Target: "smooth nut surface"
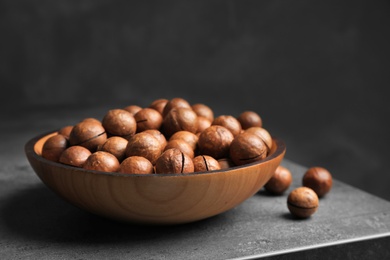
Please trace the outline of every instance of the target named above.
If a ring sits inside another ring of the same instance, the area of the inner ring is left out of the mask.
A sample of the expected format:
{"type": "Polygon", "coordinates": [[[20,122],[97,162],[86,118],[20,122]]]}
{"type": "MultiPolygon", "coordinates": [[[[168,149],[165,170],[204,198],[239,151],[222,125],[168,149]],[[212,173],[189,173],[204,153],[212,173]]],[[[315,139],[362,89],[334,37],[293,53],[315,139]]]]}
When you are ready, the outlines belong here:
{"type": "Polygon", "coordinates": [[[143,108],[137,105],[129,105],[123,108],[123,109],[129,112],[133,115],[134,115],[143,108]]]}
{"type": "Polygon", "coordinates": [[[120,164],[116,157],[113,155],[107,152],[102,151],[98,151],[93,153],[92,153],[85,162],[83,166],[83,168],[89,170],[93,170],[107,172],[116,172],[119,168],[120,164]]]}
{"type": "Polygon", "coordinates": [[[220,125],[225,127],[234,135],[232,136],[236,136],[241,133],[242,129],[240,122],[234,117],[230,115],[221,115],[217,117],[212,121],[212,125],[220,125]]]}
{"type": "Polygon", "coordinates": [[[241,113],[237,118],[241,125],[244,130],[249,128],[252,127],[262,127],[262,120],[259,114],[253,111],[245,111],[241,113]]]}
{"type": "Polygon", "coordinates": [[[268,151],[270,151],[272,147],[272,138],[269,132],[264,128],[260,127],[254,127],[256,126],[252,127],[251,127],[245,130],[245,132],[256,134],[257,136],[261,138],[266,145],[268,149],[268,151]]]}
{"type": "Polygon", "coordinates": [[[302,179],[302,185],[308,187],[312,189],[316,192],[319,197],[323,197],[325,195],[331,190],[333,181],[332,180],[332,176],[330,172],[326,169],[322,167],[310,167],[305,173],[302,179]]]}
{"type": "Polygon", "coordinates": [[[141,132],[150,129],[158,129],[161,127],[163,118],[161,114],[156,110],[151,108],[143,108],[134,115],[135,121],[136,119],[137,128],[137,132],[141,132]]]}
{"type": "Polygon", "coordinates": [[[147,159],[145,157],[137,156],[130,156],[121,162],[118,172],[122,173],[131,174],[150,174],[154,172],[153,164],[147,159]]]}
{"type": "Polygon", "coordinates": [[[201,133],[204,130],[210,126],[211,126],[212,123],[213,122],[208,119],[202,116],[198,116],[197,119],[197,133],[201,133]]]}
{"type": "Polygon", "coordinates": [[[317,195],[311,188],[305,187],[299,187],[290,192],[287,201],[287,205],[289,210],[291,214],[299,218],[307,218],[314,214],[317,210],[319,205],[319,200],[317,195]]]}
{"type": "Polygon", "coordinates": [[[186,100],[182,98],[178,97],[176,97],[169,100],[168,101],[165,105],[163,111],[162,116],[164,117],[174,108],[188,108],[192,110],[190,103],[186,100]]]}
{"type": "Polygon", "coordinates": [[[217,160],[219,164],[221,169],[225,169],[230,168],[234,166],[235,166],[233,162],[230,158],[221,158],[217,160]]]}
{"type": "Polygon", "coordinates": [[[218,125],[213,125],[203,131],[199,136],[198,142],[199,154],[209,155],[216,159],[224,158],[229,156],[229,149],[232,142],[234,138],[233,134],[225,127],[218,125]]]}
{"type": "Polygon", "coordinates": [[[264,186],[265,190],[266,190],[271,193],[276,195],[280,195],[284,193],[290,186],[292,182],[292,175],[289,169],[280,165],[279,165],[275,171],[275,172],[271,178],[264,186]]]}
{"type": "Polygon", "coordinates": [[[106,131],[110,136],[114,136],[129,137],[135,134],[137,125],[133,115],[129,112],[123,109],[111,109],[103,116],[102,124],[106,131]]]}
{"type": "Polygon", "coordinates": [[[199,137],[194,133],[187,131],[179,131],[175,133],[170,137],[169,141],[174,140],[182,140],[189,144],[195,152],[195,150],[196,150],[199,137]]]}
{"type": "Polygon", "coordinates": [[[69,126],[65,126],[60,129],[59,128],[58,134],[60,134],[68,138],[69,138],[70,134],[71,130],[72,132],[73,126],[74,125],[67,125],[69,126]]]}
{"type": "Polygon", "coordinates": [[[176,148],[178,149],[182,152],[186,154],[191,158],[194,158],[195,152],[191,145],[184,140],[180,139],[172,139],[174,140],[169,140],[164,150],[167,150],[172,148],[176,148]]]}
{"type": "Polygon", "coordinates": [[[167,139],[166,138],[159,130],[153,129],[149,129],[142,132],[144,133],[148,133],[152,135],[159,141],[161,148],[161,150],[165,150],[164,149],[167,143],[167,139]]]}
{"type": "Polygon", "coordinates": [[[112,136],[107,139],[102,145],[98,147],[98,150],[103,151],[109,152],[110,153],[117,157],[118,160],[121,161],[125,158],[126,149],[128,142],[128,140],[122,137],[118,136],[112,136]]]}
{"type": "Polygon", "coordinates": [[[199,116],[203,117],[207,119],[211,122],[214,120],[214,113],[212,109],[208,106],[202,103],[195,103],[197,104],[193,104],[191,107],[195,113],[199,116]]]}
{"type": "Polygon", "coordinates": [[[169,100],[168,99],[160,98],[162,99],[157,99],[152,102],[149,106],[149,108],[152,108],[156,110],[162,115],[163,113],[163,111],[165,107],[169,100]]]}
{"type": "Polygon", "coordinates": [[[92,152],[96,151],[97,147],[105,142],[107,138],[107,133],[106,135],[105,129],[99,121],[94,119],[90,119],[88,120],[84,120],[76,124],[73,128],[71,132],[69,137],[69,141],[71,146],[76,145],[80,145],[87,148],[92,152]]]}
{"type": "Polygon", "coordinates": [[[162,127],[162,131],[168,139],[175,133],[183,130],[195,133],[197,132],[197,125],[198,125],[196,113],[190,108],[178,107],[180,108],[174,108],[169,111],[163,120],[162,127]]]}
{"type": "Polygon", "coordinates": [[[42,148],[42,157],[51,161],[58,162],[60,157],[62,153],[69,145],[68,138],[65,136],[61,134],[57,134],[47,139],[42,148]]]}
{"type": "Polygon", "coordinates": [[[267,148],[263,141],[256,135],[254,134],[244,132],[236,136],[231,143],[229,152],[231,160],[237,165],[242,165],[250,163],[264,159],[267,155],[267,148]]]}
{"type": "Polygon", "coordinates": [[[86,148],[85,147],[76,145],[77,146],[71,146],[66,149],[61,155],[59,161],[61,163],[77,167],[83,167],[84,164],[88,158],[91,154],[91,151],[86,148]]]}
{"type": "Polygon", "coordinates": [[[158,139],[151,134],[144,132],[140,132],[131,137],[128,142],[126,149],[126,157],[133,156],[141,156],[146,158],[153,164],[155,164],[157,159],[162,153],[162,147],[158,139]]]}

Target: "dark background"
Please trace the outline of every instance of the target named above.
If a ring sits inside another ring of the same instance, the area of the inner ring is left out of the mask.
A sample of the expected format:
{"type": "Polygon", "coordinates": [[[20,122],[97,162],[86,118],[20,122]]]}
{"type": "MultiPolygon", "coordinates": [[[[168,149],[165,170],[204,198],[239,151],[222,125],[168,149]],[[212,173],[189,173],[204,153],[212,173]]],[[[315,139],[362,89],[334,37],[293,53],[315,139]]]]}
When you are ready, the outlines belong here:
{"type": "MultiPolygon", "coordinates": [[[[28,116],[36,111],[51,111],[51,117],[60,116],[58,128],[78,116],[83,117],[90,111],[96,111],[91,116],[102,117],[105,109],[134,104],[147,107],[154,99],[181,97],[192,103],[204,103],[213,108],[216,115],[225,114],[237,115],[245,110],[255,110],[262,116],[265,128],[288,144],[286,158],[308,167],[316,165],[328,168],[337,179],[390,200],[388,158],[390,108],[386,90],[390,85],[390,2],[382,0],[364,1],[116,1],[109,0],[61,1],[42,0],[28,1],[0,0],[0,56],[1,116],[5,119],[28,116]]],[[[35,125],[45,125],[43,116],[35,125]]]]}

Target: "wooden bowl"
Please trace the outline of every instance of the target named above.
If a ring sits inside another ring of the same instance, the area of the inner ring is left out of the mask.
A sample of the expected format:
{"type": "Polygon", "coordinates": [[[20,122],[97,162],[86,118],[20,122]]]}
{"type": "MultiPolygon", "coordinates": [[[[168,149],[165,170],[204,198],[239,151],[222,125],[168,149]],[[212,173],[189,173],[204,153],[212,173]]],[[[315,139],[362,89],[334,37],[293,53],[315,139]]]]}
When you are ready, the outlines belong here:
{"type": "Polygon", "coordinates": [[[43,183],[64,199],[73,204],[92,213],[113,219],[138,223],[159,224],[177,224],[191,222],[211,217],[229,210],[235,207],[259,191],[270,178],[283,159],[286,149],[284,142],[278,138],[273,138],[273,148],[268,156],[260,161],[242,166],[238,166],[227,169],[208,172],[185,174],[126,174],[102,172],[87,170],[50,161],[41,156],[42,146],[46,140],[58,132],[54,132],[38,136],[28,141],[25,146],[25,152],[30,164],[43,183]]]}

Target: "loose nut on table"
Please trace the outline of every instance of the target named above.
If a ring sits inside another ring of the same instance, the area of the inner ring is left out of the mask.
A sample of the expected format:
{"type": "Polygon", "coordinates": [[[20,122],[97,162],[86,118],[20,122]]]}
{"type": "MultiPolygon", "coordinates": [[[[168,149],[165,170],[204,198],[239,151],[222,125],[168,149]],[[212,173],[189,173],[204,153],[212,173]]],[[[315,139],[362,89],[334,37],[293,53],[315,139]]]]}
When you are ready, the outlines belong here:
{"type": "Polygon", "coordinates": [[[311,188],[305,187],[299,187],[290,192],[287,201],[287,205],[289,210],[291,214],[299,218],[307,218],[314,214],[317,210],[319,205],[319,200],[317,195],[311,188]]]}

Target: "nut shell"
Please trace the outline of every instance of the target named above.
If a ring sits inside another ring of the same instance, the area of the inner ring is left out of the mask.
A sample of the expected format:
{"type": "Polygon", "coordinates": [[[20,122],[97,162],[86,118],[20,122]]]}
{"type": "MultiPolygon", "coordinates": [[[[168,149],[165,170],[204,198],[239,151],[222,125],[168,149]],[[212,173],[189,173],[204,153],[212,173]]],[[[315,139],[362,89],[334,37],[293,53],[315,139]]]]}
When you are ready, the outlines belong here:
{"type": "Polygon", "coordinates": [[[232,136],[236,136],[241,133],[242,129],[240,122],[234,117],[230,115],[221,115],[217,117],[212,121],[212,125],[220,125],[225,127],[234,135],[232,136]]]}
{"type": "Polygon", "coordinates": [[[162,127],[162,131],[168,139],[175,133],[183,130],[195,133],[197,132],[197,128],[198,122],[196,113],[190,108],[179,107],[181,108],[174,108],[170,110],[163,120],[162,127]]]}
{"type": "Polygon", "coordinates": [[[121,162],[120,167],[118,171],[119,173],[134,174],[150,174],[154,172],[153,164],[147,159],[143,157],[139,156],[130,156],[121,162]]]}
{"type": "Polygon", "coordinates": [[[180,150],[182,152],[186,154],[191,158],[194,158],[195,152],[191,145],[184,140],[180,139],[175,139],[173,140],[169,140],[164,150],[167,150],[172,148],[176,148],[180,150]]]}
{"type": "Polygon", "coordinates": [[[255,134],[261,138],[266,145],[268,149],[268,151],[270,151],[272,147],[272,138],[270,134],[265,128],[259,127],[253,126],[255,127],[251,127],[245,130],[245,132],[251,133],[255,134]]]}
{"type": "Polygon", "coordinates": [[[178,131],[171,136],[169,140],[170,141],[179,139],[184,141],[190,145],[195,152],[199,138],[196,134],[188,131],[178,131]]]}
{"type": "Polygon", "coordinates": [[[88,158],[91,154],[90,150],[82,146],[81,146],[75,145],[77,146],[71,146],[66,149],[61,155],[59,161],[61,163],[77,167],[83,167],[84,164],[88,158]]]}
{"type": "Polygon", "coordinates": [[[271,193],[276,195],[280,195],[284,193],[290,186],[292,182],[292,175],[289,169],[280,165],[279,165],[275,171],[275,172],[271,178],[264,186],[265,190],[266,190],[271,193]]]}
{"type": "Polygon", "coordinates": [[[174,108],[188,108],[192,110],[190,103],[186,100],[182,98],[178,97],[177,97],[170,99],[165,105],[162,114],[163,118],[164,117],[174,108]]]}
{"type": "Polygon", "coordinates": [[[65,126],[60,129],[59,128],[58,134],[61,134],[68,138],[69,138],[70,134],[71,130],[72,132],[73,126],[74,125],[67,125],[69,126],[65,126]]]}
{"type": "Polygon", "coordinates": [[[123,109],[129,112],[133,115],[134,115],[143,108],[137,105],[129,105],[123,108],[123,109]]]}
{"type": "Polygon", "coordinates": [[[85,162],[83,166],[83,168],[89,170],[93,170],[107,172],[115,172],[119,169],[120,165],[120,164],[116,157],[113,155],[107,152],[101,151],[97,151],[93,153],[92,153],[85,162]]]}
{"type": "Polygon", "coordinates": [[[69,143],[67,137],[61,134],[57,134],[47,139],[42,148],[42,157],[51,161],[58,162],[60,157],[62,153],[69,145],[69,143]]]}
{"type": "Polygon", "coordinates": [[[290,213],[299,218],[307,218],[314,214],[317,210],[319,205],[319,200],[317,195],[311,188],[305,187],[300,187],[291,191],[287,199],[287,205],[290,213]]]}
{"type": "Polygon", "coordinates": [[[308,187],[312,189],[317,193],[318,197],[322,197],[324,196],[331,190],[333,181],[331,173],[326,169],[322,167],[310,167],[305,173],[302,179],[302,185],[308,187]]]}
{"type": "Polygon", "coordinates": [[[194,172],[201,172],[217,170],[221,169],[221,167],[218,161],[212,157],[207,155],[198,155],[193,159],[194,167],[194,172]]]}
{"type": "Polygon", "coordinates": [[[237,165],[242,165],[250,163],[264,159],[267,155],[267,148],[263,141],[256,135],[254,134],[243,132],[235,137],[231,143],[229,152],[231,160],[237,165]]]}
{"type": "Polygon", "coordinates": [[[92,152],[96,151],[97,147],[105,142],[107,138],[107,135],[103,126],[98,120],[94,120],[90,119],[91,120],[84,120],[76,124],[73,128],[69,136],[69,141],[71,146],[76,145],[80,145],[88,149],[92,152]]]}
{"type": "Polygon", "coordinates": [[[123,109],[111,109],[103,116],[102,124],[106,131],[109,136],[119,136],[127,138],[135,134],[136,132],[137,124],[134,118],[133,114],[123,109]]]}
{"type": "Polygon", "coordinates": [[[156,110],[151,108],[143,108],[134,115],[135,121],[136,119],[137,128],[137,132],[141,132],[150,129],[160,129],[162,122],[163,119],[161,114],[156,110]]]}
{"type": "Polygon", "coordinates": [[[189,156],[184,153],[182,153],[179,149],[173,148],[172,148],[163,152],[156,162],[155,169],[155,170],[157,174],[175,173],[189,173],[194,172],[194,165],[192,160],[189,156]]]}
{"type": "Polygon", "coordinates": [[[118,136],[112,136],[107,139],[102,145],[98,147],[98,150],[103,151],[109,152],[110,153],[117,157],[118,160],[121,161],[125,158],[126,149],[128,142],[128,140],[122,137],[118,136]]]}
{"type": "Polygon", "coordinates": [[[212,109],[208,106],[202,103],[195,103],[197,104],[193,104],[191,107],[195,113],[199,116],[203,117],[207,119],[211,122],[214,120],[214,113],[212,109]]]}
{"type": "Polygon", "coordinates": [[[149,106],[149,108],[152,108],[156,110],[162,115],[163,113],[163,111],[165,107],[169,100],[168,99],[160,98],[162,99],[157,99],[152,102],[149,106]]]}
{"type": "Polygon", "coordinates": [[[128,142],[126,149],[126,157],[133,156],[140,156],[144,157],[150,161],[154,165],[157,159],[162,153],[162,148],[159,140],[155,138],[152,134],[144,132],[140,132],[131,137],[128,142]]]}
{"type": "Polygon", "coordinates": [[[234,137],[233,135],[226,127],[218,125],[212,125],[206,129],[199,135],[198,146],[200,154],[208,155],[216,159],[224,158],[229,156],[229,149],[234,137]]]}
{"type": "Polygon", "coordinates": [[[197,119],[197,133],[200,133],[201,132],[210,126],[211,126],[212,123],[213,122],[208,119],[202,116],[198,116],[197,119]]]}
{"type": "Polygon", "coordinates": [[[237,118],[237,119],[240,123],[242,127],[243,130],[247,129],[251,127],[262,127],[262,119],[259,114],[253,111],[243,111],[237,118]]]}
{"type": "Polygon", "coordinates": [[[217,160],[219,161],[218,162],[219,164],[221,169],[227,169],[231,167],[235,166],[233,162],[230,158],[221,158],[217,160]]]}

